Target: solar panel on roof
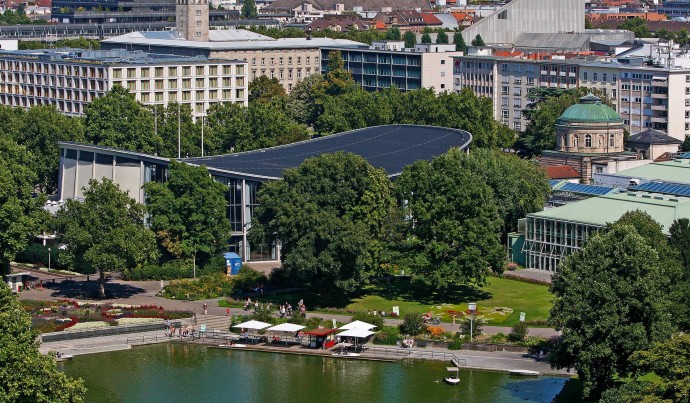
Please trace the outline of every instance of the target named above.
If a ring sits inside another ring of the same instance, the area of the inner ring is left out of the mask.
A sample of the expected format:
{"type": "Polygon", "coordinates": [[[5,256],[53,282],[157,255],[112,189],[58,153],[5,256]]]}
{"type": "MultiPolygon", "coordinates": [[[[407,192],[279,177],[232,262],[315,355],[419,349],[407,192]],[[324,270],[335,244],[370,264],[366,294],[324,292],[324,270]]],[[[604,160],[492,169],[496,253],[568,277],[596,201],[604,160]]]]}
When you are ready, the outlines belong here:
{"type": "Polygon", "coordinates": [[[690,185],[679,184],[662,182],[648,182],[631,188],[632,190],[645,191],[654,193],[658,193],[674,195],[679,196],[690,196],[690,185]]]}
{"type": "Polygon", "coordinates": [[[558,189],[559,191],[576,193],[592,195],[605,195],[613,191],[612,187],[599,186],[595,185],[591,185],[572,183],[566,183],[558,189]]]}
{"type": "Polygon", "coordinates": [[[557,180],[549,180],[549,185],[552,189],[553,188],[560,183],[561,183],[561,180],[555,179],[557,180]]]}
{"type": "Polygon", "coordinates": [[[686,159],[690,159],[690,152],[686,152],[677,155],[677,158],[686,159]]]}

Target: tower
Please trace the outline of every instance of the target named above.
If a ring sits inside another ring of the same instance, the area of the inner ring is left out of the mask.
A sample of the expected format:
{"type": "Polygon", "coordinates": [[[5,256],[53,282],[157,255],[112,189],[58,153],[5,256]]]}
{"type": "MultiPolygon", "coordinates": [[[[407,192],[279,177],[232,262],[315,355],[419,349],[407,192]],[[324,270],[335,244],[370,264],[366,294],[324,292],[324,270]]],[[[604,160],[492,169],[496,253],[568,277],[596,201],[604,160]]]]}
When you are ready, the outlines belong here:
{"type": "Polygon", "coordinates": [[[195,41],[209,41],[209,9],[208,0],[176,0],[176,29],[186,40],[195,41]]]}

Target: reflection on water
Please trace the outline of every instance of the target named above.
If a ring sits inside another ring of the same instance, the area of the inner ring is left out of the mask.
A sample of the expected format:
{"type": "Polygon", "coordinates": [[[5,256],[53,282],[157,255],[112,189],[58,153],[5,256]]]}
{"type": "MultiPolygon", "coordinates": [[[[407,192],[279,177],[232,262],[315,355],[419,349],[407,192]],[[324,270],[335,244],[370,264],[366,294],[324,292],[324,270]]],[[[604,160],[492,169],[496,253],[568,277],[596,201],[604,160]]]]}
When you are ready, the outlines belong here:
{"type": "Polygon", "coordinates": [[[545,377],[530,379],[512,377],[506,374],[473,370],[460,370],[461,385],[448,386],[440,380],[446,375],[446,362],[408,361],[394,363],[361,361],[333,358],[231,350],[209,349],[203,346],[180,344],[163,344],[135,348],[131,350],[74,357],[71,361],[58,363],[68,374],[85,378],[89,402],[293,402],[444,402],[522,402],[549,403],[562,388],[566,378],[545,377]]]}

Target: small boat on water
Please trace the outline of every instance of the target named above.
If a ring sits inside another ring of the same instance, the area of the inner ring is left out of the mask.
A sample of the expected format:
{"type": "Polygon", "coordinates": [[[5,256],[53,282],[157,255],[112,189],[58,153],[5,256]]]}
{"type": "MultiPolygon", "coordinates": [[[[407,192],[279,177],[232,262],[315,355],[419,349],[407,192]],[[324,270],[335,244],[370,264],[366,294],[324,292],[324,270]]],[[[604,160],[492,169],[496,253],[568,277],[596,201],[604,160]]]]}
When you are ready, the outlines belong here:
{"type": "Polygon", "coordinates": [[[65,354],[59,354],[57,355],[56,356],[56,361],[60,362],[69,360],[73,358],[74,357],[73,355],[65,354]]]}
{"type": "Polygon", "coordinates": [[[217,347],[224,348],[245,348],[248,346],[245,344],[221,344],[217,347]]]}
{"type": "Polygon", "coordinates": [[[336,353],[332,354],[332,356],[337,357],[341,357],[345,358],[352,357],[358,357],[361,355],[357,353],[352,353],[346,352],[344,353],[336,353]]]}
{"type": "Polygon", "coordinates": [[[510,375],[523,376],[532,377],[536,377],[542,374],[538,373],[540,372],[529,370],[525,370],[520,369],[516,370],[510,370],[508,371],[510,375]]]}
{"type": "Polygon", "coordinates": [[[459,372],[459,368],[457,367],[448,367],[446,368],[449,373],[449,375],[445,378],[444,379],[445,382],[451,385],[456,385],[460,383],[459,372]]]}

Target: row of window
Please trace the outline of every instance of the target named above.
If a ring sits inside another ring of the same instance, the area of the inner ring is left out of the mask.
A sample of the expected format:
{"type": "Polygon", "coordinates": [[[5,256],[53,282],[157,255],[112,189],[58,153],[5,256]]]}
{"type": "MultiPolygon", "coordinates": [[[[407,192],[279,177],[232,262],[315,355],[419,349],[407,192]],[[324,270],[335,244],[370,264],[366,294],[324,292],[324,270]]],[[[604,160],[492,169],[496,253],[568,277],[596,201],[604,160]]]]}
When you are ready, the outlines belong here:
{"type": "MultiPolygon", "coordinates": [[[[190,79],[149,80],[141,81],[116,81],[112,83],[115,85],[120,85],[126,88],[130,91],[145,90],[150,90],[152,87],[159,90],[166,89],[190,89],[195,88],[199,89],[210,88],[219,88],[221,83],[223,87],[229,87],[233,86],[233,81],[230,77],[225,77],[221,80],[214,78],[197,78],[193,81],[190,79]]],[[[245,87],[245,77],[235,77],[234,84],[237,87],[245,87]]]]}
{"type": "MultiPolygon", "coordinates": [[[[260,61],[260,65],[263,66],[267,65],[268,60],[268,65],[272,66],[276,65],[276,59],[279,65],[285,65],[285,61],[289,65],[293,65],[293,59],[292,55],[287,57],[272,57],[268,58],[264,57],[258,59],[260,61]]],[[[298,56],[294,57],[297,65],[302,65],[302,57],[298,56]]],[[[311,59],[310,55],[305,57],[306,65],[311,65],[311,59]]],[[[257,58],[252,58],[252,67],[257,65],[257,58]]],[[[318,64],[319,60],[318,56],[314,56],[314,64],[318,64]]]]}
{"type": "MultiPolygon", "coordinates": [[[[275,70],[271,69],[272,70],[262,70],[258,71],[256,70],[252,70],[252,80],[260,76],[266,76],[270,78],[270,79],[277,78],[281,80],[285,79],[286,76],[290,80],[295,78],[301,81],[302,77],[302,69],[296,69],[296,73],[297,74],[293,75],[293,69],[282,69],[278,70],[277,75],[275,70]]],[[[308,68],[304,69],[304,78],[309,77],[312,73],[312,68],[308,68]]],[[[313,72],[316,72],[315,68],[313,72]]]]}
{"type": "Polygon", "coordinates": [[[226,65],[220,66],[216,65],[206,66],[190,66],[148,67],[114,68],[112,72],[113,78],[120,79],[124,77],[129,78],[145,78],[154,77],[158,78],[167,76],[174,77],[182,76],[183,77],[191,77],[193,71],[195,76],[217,76],[222,72],[222,76],[229,76],[234,74],[241,75],[245,74],[245,65],[226,65]]]}
{"type": "MultiPolygon", "coordinates": [[[[584,147],[588,148],[592,148],[592,142],[593,138],[591,134],[586,134],[584,140],[584,147]]],[[[609,147],[615,147],[615,135],[610,133],[608,142],[609,147]]],[[[571,141],[574,148],[579,147],[579,139],[577,135],[573,135],[571,141]]],[[[604,141],[603,136],[599,136],[599,148],[604,148],[604,141]]]]}
{"type": "MultiPolygon", "coordinates": [[[[229,88],[224,90],[208,90],[208,97],[206,97],[206,92],[202,90],[198,91],[182,91],[181,93],[175,92],[167,92],[167,102],[187,101],[196,100],[219,100],[217,99],[227,100],[232,99],[234,93],[234,99],[243,100],[245,96],[245,90],[243,89],[230,90],[229,88]]],[[[166,102],[165,97],[166,92],[145,92],[140,94],[140,99],[142,103],[159,102],[166,102]]]]}
{"type": "Polygon", "coordinates": [[[0,60],[0,71],[12,71],[45,74],[53,74],[66,75],[91,78],[104,78],[104,67],[96,67],[61,64],[49,64],[37,62],[0,60]]]}

